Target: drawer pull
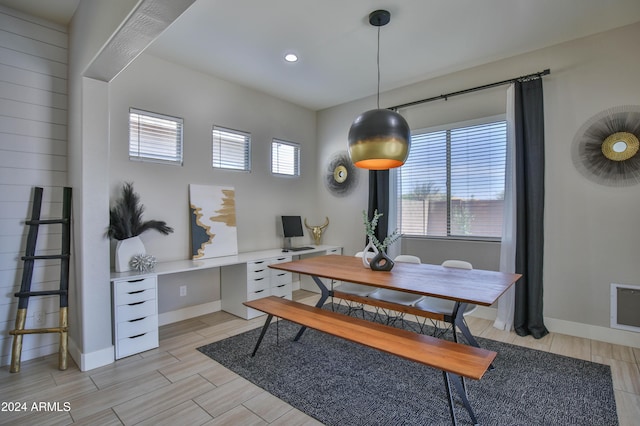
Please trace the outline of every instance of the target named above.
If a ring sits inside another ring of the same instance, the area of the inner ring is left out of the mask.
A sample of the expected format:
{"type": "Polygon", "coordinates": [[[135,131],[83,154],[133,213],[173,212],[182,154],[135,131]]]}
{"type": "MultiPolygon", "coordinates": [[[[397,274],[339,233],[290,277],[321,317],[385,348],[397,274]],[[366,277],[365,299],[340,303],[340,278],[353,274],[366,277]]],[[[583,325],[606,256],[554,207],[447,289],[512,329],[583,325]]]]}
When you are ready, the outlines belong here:
{"type": "Polygon", "coordinates": [[[255,291],[255,293],[260,293],[264,291],[264,289],[262,290],[255,291]]]}
{"type": "Polygon", "coordinates": [[[277,275],[278,277],[287,275],[286,271],[285,273],[281,273],[277,275]]]}
{"type": "Polygon", "coordinates": [[[260,281],[264,279],[264,277],[260,278],[257,278],[253,280],[255,281],[260,281]]]}
{"type": "Polygon", "coordinates": [[[138,294],[143,292],[146,290],[139,290],[137,291],[130,292],[126,293],[131,295],[134,294],[138,294]]]}
{"type": "Polygon", "coordinates": [[[263,269],[258,269],[260,270],[256,270],[253,272],[262,272],[265,270],[263,269]]]}
{"type": "Polygon", "coordinates": [[[136,322],[139,321],[143,320],[147,317],[144,317],[140,318],[134,319],[127,321],[130,323],[136,322]]]}
{"type": "Polygon", "coordinates": [[[278,285],[277,288],[281,288],[286,286],[288,284],[281,284],[283,285],[278,285]]]}
{"type": "Polygon", "coordinates": [[[132,306],[139,305],[145,303],[145,301],[140,301],[142,302],[137,302],[128,304],[128,306],[132,306]]]}
{"type": "Polygon", "coordinates": [[[130,280],[126,281],[130,283],[134,283],[144,281],[143,277],[142,279],[130,280]]]}
{"type": "Polygon", "coordinates": [[[253,263],[256,264],[256,265],[264,263],[264,261],[257,261],[253,263]]]}
{"type": "Polygon", "coordinates": [[[279,261],[281,261],[287,259],[285,257],[281,257],[281,258],[276,259],[279,261]]]}
{"type": "Polygon", "coordinates": [[[130,336],[129,339],[134,339],[139,338],[147,334],[148,333],[143,333],[138,335],[132,336],[130,336]]]}

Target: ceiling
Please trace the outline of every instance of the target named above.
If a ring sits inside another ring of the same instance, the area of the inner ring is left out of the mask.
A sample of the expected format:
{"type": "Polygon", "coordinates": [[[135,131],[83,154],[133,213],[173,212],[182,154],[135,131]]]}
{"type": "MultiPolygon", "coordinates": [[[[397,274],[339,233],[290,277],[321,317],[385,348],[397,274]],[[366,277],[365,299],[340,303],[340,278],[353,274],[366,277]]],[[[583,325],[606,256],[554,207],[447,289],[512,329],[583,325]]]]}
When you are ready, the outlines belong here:
{"type": "MultiPolygon", "coordinates": [[[[368,13],[381,8],[391,11],[391,22],[380,29],[381,92],[388,90],[640,21],[640,0],[385,0],[268,0],[198,0],[155,40],[147,51],[161,58],[261,91],[314,110],[318,110],[375,94],[377,87],[376,55],[377,29],[368,23],[368,13]],[[286,63],[282,57],[291,50],[301,58],[297,63],[286,63]]],[[[68,22],[79,0],[0,0],[1,4],[58,22],[68,22]]],[[[538,68],[526,72],[535,72],[547,68],[548,64],[541,63],[538,68]]]]}

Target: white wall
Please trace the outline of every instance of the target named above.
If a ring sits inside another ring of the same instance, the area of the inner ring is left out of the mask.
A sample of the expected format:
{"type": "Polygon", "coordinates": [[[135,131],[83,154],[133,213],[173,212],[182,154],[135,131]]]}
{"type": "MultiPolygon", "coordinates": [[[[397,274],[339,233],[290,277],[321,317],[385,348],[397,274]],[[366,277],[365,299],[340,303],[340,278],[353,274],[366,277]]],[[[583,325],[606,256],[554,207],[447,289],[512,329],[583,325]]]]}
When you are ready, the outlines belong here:
{"type": "MultiPolygon", "coordinates": [[[[34,186],[43,187],[42,218],[60,218],[62,214],[62,189],[67,183],[67,31],[64,27],[23,14],[0,6],[0,319],[0,366],[10,362],[13,337],[8,335],[8,331],[14,329],[18,300],[12,295],[19,290],[22,277],[23,263],[19,258],[25,254],[27,229],[23,221],[30,217],[34,186]]],[[[26,328],[39,328],[58,325],[59,298],[54,296],[30,298],[26,328]],[[44,322],[36,324],[33,313],[46,313],[44,322]]],[[[58,334],[25,335],[23,340],[22,361],[57,351],[58,334]]],[[[59,261],[36,261],[31,290],[59,289],[59,261]]],[[[59,254],[61,247],[61,233],[59,224],[40,227],[37,249],[38,254],[59,254]]]]}
{"type": "MultiPolygon", "coordinates": [[[[175,231],[166,237],[152,230],[141,235],[147,251],[161,261],[187,259],[190,255],[189,184],[228,185],[235,187],[238,242],[239,252],[281,247],[282,240],[276,233],[276,216],[281,215],[300,215],[308,218],[310,223],[319,223],[329,212],[316,201],[316,184],[318,177],[315,112],[252,90],[194,71],[144,53],[110,83],[110,195],[112,201],[119,196],[122,183],[130,180],[145,207],[144,219],[165,220],[175,231]],[[128,158],[128,115],[130,107],[181,117],[184,121],[184,166],[132,161],[128,158]],[[251,133],[251,169],[250,173],[212,168],[211,128],[214,124],[251,133]],[[274,176],[270,170],[272,137],[301,144],[301,176],[297,178],[274,176]]],[[[203,285],[217,287],[207,296],[219,301],[219,281],[201,284],[201,279],[180,276],[164,277],[159,290],[160,313],[198,303],[211,302],[202,298],[203,285]],[[179,299],[178,284],[189,284],[187,296],[179,299]]],[[[306,236],[296,243],[300,245],[313,243],[306,229],[306,236]]],[[[339,237],[332,241],[325,238],[324,243],[340,243],[339,237]]],[[[216,271],[212,271],[212,280],[217,280],[216,271]]]]}
{"type": "MultiPolygon", "coordinates": [[[[569,333],[640,346],[640,336],[636,333],[621,332],[609,328],[609,286],[611,282],[634,284],[640,283],[640,263],[636,260],[640,242],[640,229],[634,225],[636,213],[640,211],[640,186],[610,188],[592,183],[577,172],[571,160],[571,147],[574,136],[582,124],[594,115],[611,107],[628,104],[640,104],[640,85],[637,80],[640,58],[634,54],[636,41],[640,39],[640,23],[431,80],[382,94],[382,106],[390,106],[506,79],[550,68],[552,74],[544,78],[545,102],[546,173],[544,286],[544,311],[549,328],[569,333]]],[[[495,114],[498,103],[496,91],[486,92],[426,104],[407,113],[409,124],[414,128],[495,114]]],[[[374,101],[367,99],[323,111],[318,114],[319,151],[323,154],[345,144],[350,121],[360,112],[370,108],[374,101]]],[[[426,262],[438,263],[445,249],[448,256],[457,253],[459,258],[472,258],[477,255],[477,244],[430,241],[405,241],[405,249],[414,250],[426,262]]],[[[329,210],[341,209],[345,217],[358,218],[367,196],[358,194],[346,200],[337,199],[321,194],[320,198],[329,210]]],[[[358,227],[351,230],[344,226],[344,239],[358,243],[361,239],[358,227]]],[[[489,258],[481,262],[493,263],[489,258]]]]}

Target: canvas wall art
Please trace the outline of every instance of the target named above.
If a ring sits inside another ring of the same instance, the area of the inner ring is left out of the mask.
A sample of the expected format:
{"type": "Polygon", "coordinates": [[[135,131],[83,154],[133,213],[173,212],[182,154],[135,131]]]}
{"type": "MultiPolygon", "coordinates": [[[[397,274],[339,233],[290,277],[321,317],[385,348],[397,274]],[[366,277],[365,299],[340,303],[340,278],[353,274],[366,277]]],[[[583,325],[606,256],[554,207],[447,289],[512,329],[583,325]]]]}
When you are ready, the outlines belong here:
{"type": "Polygon", "coordinates": [[[191,246],[193,259],[198,259],[234,255],[238,253],[237,244],[237,235],[235,205],[235,192],[233,187],[200,185],[190,184],[190,191],[191,246]]]}

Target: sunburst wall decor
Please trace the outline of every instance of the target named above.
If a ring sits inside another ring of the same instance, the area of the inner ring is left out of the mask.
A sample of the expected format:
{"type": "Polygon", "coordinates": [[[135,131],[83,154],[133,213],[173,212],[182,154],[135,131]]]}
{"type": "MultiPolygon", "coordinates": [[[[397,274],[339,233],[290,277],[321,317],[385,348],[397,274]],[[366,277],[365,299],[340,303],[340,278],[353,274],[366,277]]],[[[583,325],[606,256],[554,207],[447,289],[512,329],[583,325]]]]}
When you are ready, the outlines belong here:
{"type": "Polygon", "coordinates": [[[634,105],[625,105],[608,109],[596,115],[583,124],[574,138],[572,149],[572,155],[575,166],[585,177],[599,184],[610,186],[627,186],[640,183],[640,156],[638,152],[640,147],[640,106],[634,105]]]}

